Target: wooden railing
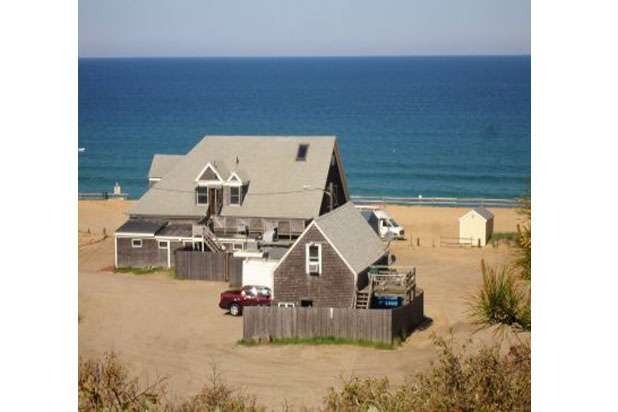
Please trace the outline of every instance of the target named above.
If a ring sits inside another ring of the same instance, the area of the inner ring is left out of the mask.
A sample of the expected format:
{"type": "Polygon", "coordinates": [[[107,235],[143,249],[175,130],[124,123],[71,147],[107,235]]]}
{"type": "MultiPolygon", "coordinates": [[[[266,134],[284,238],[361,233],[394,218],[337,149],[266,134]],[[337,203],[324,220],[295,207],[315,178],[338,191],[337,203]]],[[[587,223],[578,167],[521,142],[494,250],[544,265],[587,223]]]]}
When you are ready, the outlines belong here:
{"type": "Polygon", "coordinates": [[[368,274],[370,287],[374,295],[389,295],[402,296],[408,304],[412,300],[416,289],[416,269],[412,266],[371,266],[368,274]]]}

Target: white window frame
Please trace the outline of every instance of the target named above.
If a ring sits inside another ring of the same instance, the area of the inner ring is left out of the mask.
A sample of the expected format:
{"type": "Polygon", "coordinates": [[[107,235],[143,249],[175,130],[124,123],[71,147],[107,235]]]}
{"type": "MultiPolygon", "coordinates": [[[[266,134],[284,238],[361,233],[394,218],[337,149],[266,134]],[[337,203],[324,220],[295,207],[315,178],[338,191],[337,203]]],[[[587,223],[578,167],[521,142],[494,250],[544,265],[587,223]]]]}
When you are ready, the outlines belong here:
{"type": "Polygon", "coordinates": [[[282,308],[293,308],[297,305],[293,302],[278,302],[277,305],[277,307],[282,308]]]}
{"type": "Polygon", "coordinates": [[[229,204],[232,206],[240,206],[241,202],[242,192],[242,187],[240,186],[230,186],[230,200],[229,204]],[[237,189],[238,191],[238,195],[237,199],[238,201],[239,202],[235,203],[231,200],[233,199],[232,191],[234,190],[237,189]]]}
{"type": "Polygon", "coordinates": [[[135,239],[131,239],[131,247],[134,248],[142,248],[143,246],[143,239],[137,239],[133,238],[135,239]],[[140,242],[138,244],[137,246],[136,242],[140,242]]]}
{"type": "Polygon", "coordinates": [[[168,241],[170,240],[158,240],[158,249],[165,249],[165,250],[169,249],[170,242],[168,241]],[[163,242],[165,245],[163,248],[161,245],[163,242]]]}
{"type": "Polygon", "coordinates": [[[197,186],[195,190],[195,197],[196,205],[207,205],[209,200],[209,191],[207,186],[197,186]],[[199,202],[200,196],[204,196],[204,193],[199,193],[200,190],[204,190],[205,189],[206,202],[205,203],[201,203],[199,202]]]}
{"type": "Polygon", "coordinates": [[[306,275],[318,276],[322,274],[322,243],[310,242],[305,245],[306,251],[305,249],[306,255],[305,254],[306,266],[306,275]],[[318,258],[317,262],[312,262],[310,254],[310,248],[314,246],[318,247],[318,258]],[[318,263],[318,272],[316,273],[310,271],[310,263],[318,263]]]}

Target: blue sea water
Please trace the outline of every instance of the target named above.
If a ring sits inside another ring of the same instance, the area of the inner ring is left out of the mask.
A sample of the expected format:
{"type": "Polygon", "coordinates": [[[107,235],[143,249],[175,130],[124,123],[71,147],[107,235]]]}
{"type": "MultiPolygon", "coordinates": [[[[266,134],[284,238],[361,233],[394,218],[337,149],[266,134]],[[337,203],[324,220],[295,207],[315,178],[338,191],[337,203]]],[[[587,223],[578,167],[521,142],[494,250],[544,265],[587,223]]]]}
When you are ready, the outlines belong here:
{"type": "Polygon", "coordinates": [[[288,135],[338,135],[351,193],[359,195],[489,197],[508,198],[521,195],[528,190],[530,178],[530,56],[501,56],[497,57],[370,57],[348,58],[193,58],[171,59],[79,59],[79,146],[87,149],[79,154],[79,192],[110,191],[117,180],[132,197],[140,197],[147,188],[147,173],[153,153],[187,153],[205,134],[288,135]]]}

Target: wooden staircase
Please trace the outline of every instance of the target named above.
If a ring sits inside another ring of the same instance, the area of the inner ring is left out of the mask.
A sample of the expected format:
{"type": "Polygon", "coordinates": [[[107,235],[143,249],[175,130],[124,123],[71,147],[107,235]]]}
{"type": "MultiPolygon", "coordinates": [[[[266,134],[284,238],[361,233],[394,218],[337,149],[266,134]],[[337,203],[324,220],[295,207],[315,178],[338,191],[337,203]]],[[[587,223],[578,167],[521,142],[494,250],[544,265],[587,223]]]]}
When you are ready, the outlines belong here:
{"type": "Polygon", "coordinates": [[[202,232],[203,240],[205,244],[209,249],[210,251],[214,252],[219,253],[223,252],[223,249],[219,246],[217,242],[215,241],[216,237],[212,231],[206,226],[204,226],[202,232]]]}
{"type": "Polygon", "coordinates": [[[371,285],[363,289],[356,291],[355,301],[354,305],[355,309],[369,309],[372,295],[371,285]]]}

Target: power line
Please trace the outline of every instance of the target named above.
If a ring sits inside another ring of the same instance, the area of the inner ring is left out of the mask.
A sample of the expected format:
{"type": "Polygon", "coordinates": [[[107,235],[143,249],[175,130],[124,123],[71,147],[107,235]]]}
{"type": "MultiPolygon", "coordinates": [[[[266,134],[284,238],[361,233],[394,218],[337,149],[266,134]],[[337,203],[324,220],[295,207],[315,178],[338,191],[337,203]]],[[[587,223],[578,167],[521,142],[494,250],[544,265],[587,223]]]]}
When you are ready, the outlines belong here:
{"type": "MultiPolygon", "coordinates": [[[[319,191],[324,192],[324,190],[319,188],[309,188],[307,189],[297,190],[274,192],[248,192],[247,195],[255,196],[270,195],[280,195],[300,193],[315,191],[319,191]]],[[[149,189],[151,190],[155,190],[169,192],[185,193],[194,194],[196,191],[174,189],[159,188],[155,186],[149,189]]]]}

